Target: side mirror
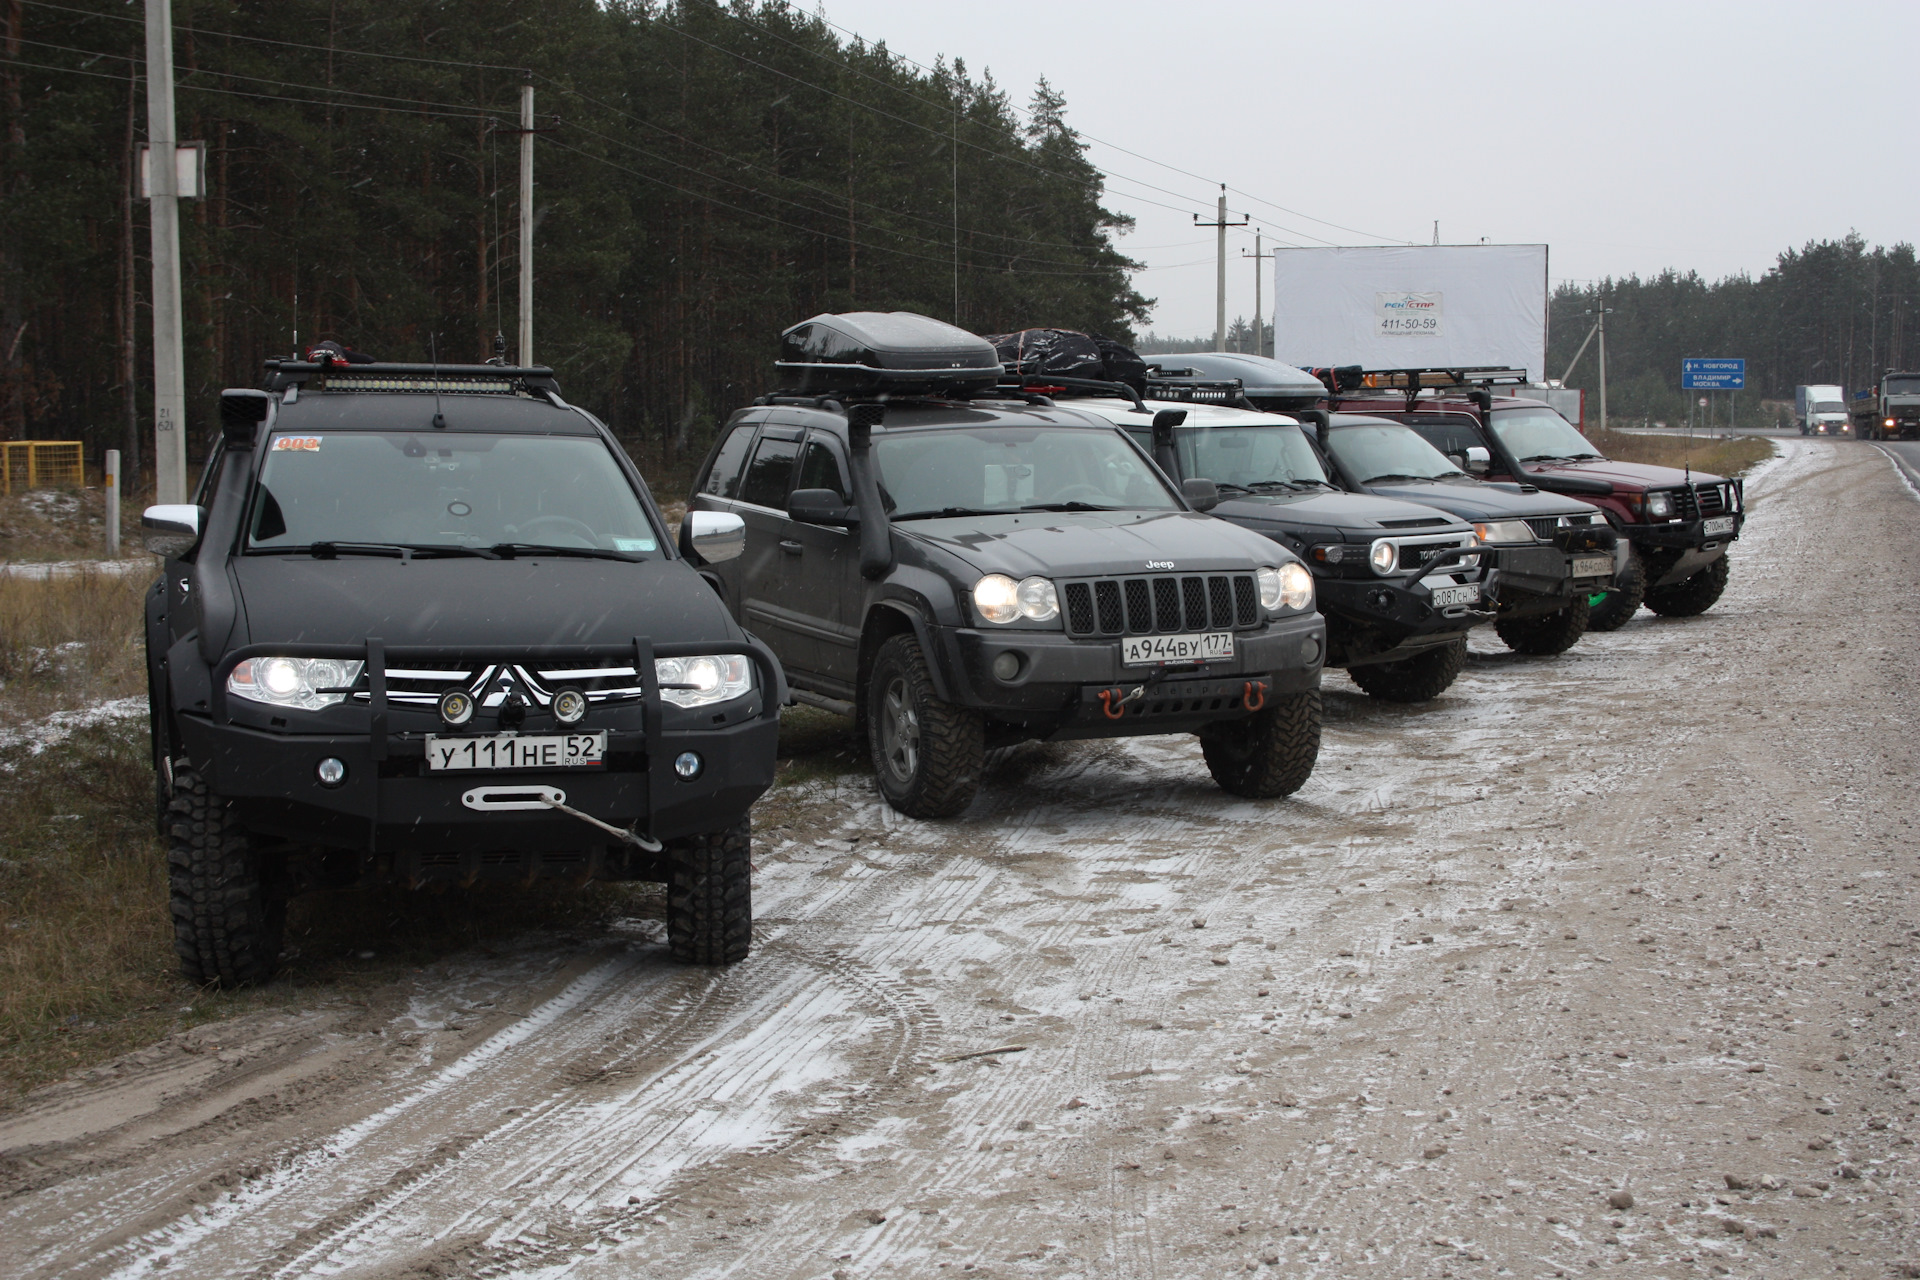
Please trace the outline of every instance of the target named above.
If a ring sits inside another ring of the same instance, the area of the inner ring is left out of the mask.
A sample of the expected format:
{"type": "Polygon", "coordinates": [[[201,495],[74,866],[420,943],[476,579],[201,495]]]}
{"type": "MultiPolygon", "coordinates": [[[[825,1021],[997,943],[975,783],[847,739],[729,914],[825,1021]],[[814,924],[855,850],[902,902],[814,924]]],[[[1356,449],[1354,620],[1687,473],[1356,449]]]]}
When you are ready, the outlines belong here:
{"type": "Polygon", "coordinates": [[[844,527],[859,523],[858,517],[839,494],[831,489],[796,489],[788,497],[787,514],[790,519],[806,523],[844,527]]]}
{"type": "Polygon", "coordinates": [[[146,508],[141,519],[145,546],[150,553],[165,557],[178,556],[191,549],[199,539],[201,509],[191,504],[162,504],[146,508]]]}
{"type": "Polygon", "coordinates": [[[1204,512],[1212,510],[1219,505],[1221,499],[1217,486],[1213,480],[1205,478],[1190,478],[1181,482],[1181,493],[1193,510],[1204,512]]]}
{"type": "Polygon", "coordinates": [[[1490,470],[1490,455],[1488,449],[1482,446],[1469,446],[1466,451],[1466,470],[1477,475],[1487,474],[1490,470]]]}
{"type": "Polygon", "coordinates": [[[687,513],[686,524],[689,544],[695,553],[708,564],[716,564],[739,557],[745,551],[746,529],[744,520],[738,515],[722,512],[695,511],[687,513]]]}

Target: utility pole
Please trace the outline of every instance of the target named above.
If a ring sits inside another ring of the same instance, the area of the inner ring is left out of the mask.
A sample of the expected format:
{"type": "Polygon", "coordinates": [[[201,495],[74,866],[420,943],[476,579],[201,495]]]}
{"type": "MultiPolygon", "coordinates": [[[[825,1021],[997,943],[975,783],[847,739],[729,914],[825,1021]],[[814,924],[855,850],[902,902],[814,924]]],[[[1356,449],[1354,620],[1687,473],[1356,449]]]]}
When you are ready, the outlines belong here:
{"type": "Polygon", "coordinates": [[[534,89],[530,82],[521,86],[519,197],[520,264],[518,362],[523,368],[533,364],[533,239],[534,89]]]}
{"type": "Polygon", "coordinates": [[[1265,355],[1264,344],[1264,324],[1262,308],[1262,261],[1272,259],[1275,255],[1271,252],[1262,253],[1262,230],[1255,229],[1256,244],[1253,253],[1249,255],[1244,249],[1241,256],[1255,261],[1254,354],[1265,355]]]}
{"type": "Polygon", "coordinates": [[[155,502],[177,505],[186,501],[185,398],[181,306],[181,274],[179,253],[177,140],[175,123],[170,0],[146,0],[145,15],[147,76],[155,419],[155,502]]]}
{"type": "Polygon", "coordinates": [[[1230,226],[1248,226],[1249,218],[1234,223],[1227,220],[1226,186],[1222,182],[1218,199],[1216,222],[1202,223],[1198,214],[1193,215],[1195,227],[1217,228],[1217,302],[1215,352],[1226,351],[1226,229],[1230,226]]]}
{"type": "Polygon", "coordinates": [[[1605,316],[1612,313],[1613,309],[1602,306],[1595,309],[1590,309],[1585,313],[1596,315],[1596,330],[1598,338],[1598,357],[1600,373],[1599,393],[1600,405],[1600,424],[1603,434],[1608,428],[1607,397],[1607,368],[1605,334],[1605,316]]]}

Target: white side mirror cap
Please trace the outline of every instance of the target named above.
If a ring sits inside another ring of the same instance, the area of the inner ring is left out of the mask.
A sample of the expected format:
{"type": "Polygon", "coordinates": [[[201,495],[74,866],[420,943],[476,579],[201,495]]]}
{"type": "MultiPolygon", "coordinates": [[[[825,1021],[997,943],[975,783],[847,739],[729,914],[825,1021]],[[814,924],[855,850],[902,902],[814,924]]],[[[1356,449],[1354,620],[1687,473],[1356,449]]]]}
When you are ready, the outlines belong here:
{"type": "Polygon", "coordinates": [[[191,504],[162,504],[146,508],[141,519],[146,547],[153,554],[170,557],[185,553],[197,542],[200,530],[200,508],[191,504]]]}
{"type": "Polygon", "coordinates": [[[695,553],[708,564],[717,564],[740,556],[745,550],[746,528],[744,520],[736,514],[710,511],[692,511],[687,514],[686,523],[689,544],[695,553]]]}

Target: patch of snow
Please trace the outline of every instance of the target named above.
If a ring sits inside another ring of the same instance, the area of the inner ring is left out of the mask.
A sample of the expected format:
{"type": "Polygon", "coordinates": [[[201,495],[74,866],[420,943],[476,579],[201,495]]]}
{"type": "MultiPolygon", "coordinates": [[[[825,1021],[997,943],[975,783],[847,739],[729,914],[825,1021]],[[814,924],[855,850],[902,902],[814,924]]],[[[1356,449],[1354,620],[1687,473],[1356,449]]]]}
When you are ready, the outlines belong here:
{"type": "Polygon", "coordinates": [[[0,750],[25,745],[36,755],[65,740],[76,731],[119,720],[143,716],[147,713],[148,703],[145,695],[102,701],[80,709],[56,712],[40,720],[11,728],[0,728],[0,750]]]}

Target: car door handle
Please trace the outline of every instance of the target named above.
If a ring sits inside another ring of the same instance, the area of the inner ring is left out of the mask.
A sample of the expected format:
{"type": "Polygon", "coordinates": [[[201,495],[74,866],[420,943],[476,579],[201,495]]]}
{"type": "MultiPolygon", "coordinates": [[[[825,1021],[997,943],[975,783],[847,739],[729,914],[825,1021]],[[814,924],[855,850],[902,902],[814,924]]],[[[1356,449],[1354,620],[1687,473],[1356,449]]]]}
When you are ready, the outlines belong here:
{"type": "Polygon", "coordinates": [[[795,555],[801,554],[803,550],[803,544],[796,540],[780,540],[779,545],[784,553],[795,555]]]}

